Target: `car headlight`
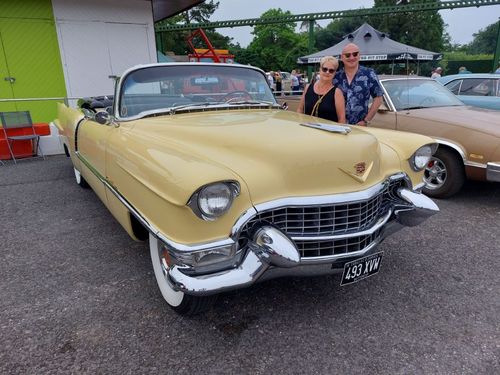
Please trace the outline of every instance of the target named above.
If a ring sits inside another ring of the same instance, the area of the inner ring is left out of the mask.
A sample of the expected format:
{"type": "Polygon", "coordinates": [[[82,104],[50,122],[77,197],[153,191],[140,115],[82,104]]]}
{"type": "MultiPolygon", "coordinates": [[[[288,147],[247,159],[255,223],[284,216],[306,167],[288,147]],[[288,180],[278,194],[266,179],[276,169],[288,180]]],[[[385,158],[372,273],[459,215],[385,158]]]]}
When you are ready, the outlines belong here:
{"type": "Polygon", "coordinates": [[[239,195],[239,184],[236,182],[217,182],[205,186],[199,189],[189,200],[188,204],[196,215],[204,220],[213,221],[227,212],[230,208],[235,197],[239,195]]]}
{"type": "Polygon", "coordinates": [[[411,168],[415,171],[419,171],[423,170],[430,160],[437,148],[437,144],[429,144],[421,147],[414,153],[410,159],[410,164],[411,168]]]}

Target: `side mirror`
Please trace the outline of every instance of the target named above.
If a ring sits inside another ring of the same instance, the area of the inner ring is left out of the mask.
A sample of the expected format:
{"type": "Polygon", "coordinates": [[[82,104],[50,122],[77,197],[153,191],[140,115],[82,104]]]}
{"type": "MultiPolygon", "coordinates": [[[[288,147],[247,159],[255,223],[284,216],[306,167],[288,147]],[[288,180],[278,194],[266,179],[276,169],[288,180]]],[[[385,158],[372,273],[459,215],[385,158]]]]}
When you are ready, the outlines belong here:
{"type": "Polygon", "coordinates": [[[82,113],[83,113],[85,118],[87,119],[94,120],[95,112],[90,109],[86,108],[81,108],[82,113]]]}
{"type": "Polygon", "coordinates": [[[105,125],[110,125],[112,122],[112,117],[108,112],[104,111],[98,111],[94,116],[95,121],[100,124],[105,125]]]}

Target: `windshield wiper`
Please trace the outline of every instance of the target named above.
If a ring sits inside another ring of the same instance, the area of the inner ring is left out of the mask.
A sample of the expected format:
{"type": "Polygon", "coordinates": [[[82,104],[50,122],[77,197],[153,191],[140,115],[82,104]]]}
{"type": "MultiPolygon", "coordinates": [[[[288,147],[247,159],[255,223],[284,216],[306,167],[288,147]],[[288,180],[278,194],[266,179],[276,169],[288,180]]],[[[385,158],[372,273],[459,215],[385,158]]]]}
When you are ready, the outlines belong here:
{"type": "Polygon", "coordinates": [[[169,114],[175,114],[176,111],[188,108],[195,107],[203,107],[211,105],[219,105],[222,103],[218,102],[200,102],[198,103],[193,103],[175,106],[170,107],[168,110],[169,114]]]}
{"type": "Polygon", "coordinates": [[[244,100],[240,101],[232,101],[225,103],[228,104],[233,105],[258,104],[270,106],[276,105],[278,106],[280,105],[270,101],[249,100],[248,100],[244,100]]]}

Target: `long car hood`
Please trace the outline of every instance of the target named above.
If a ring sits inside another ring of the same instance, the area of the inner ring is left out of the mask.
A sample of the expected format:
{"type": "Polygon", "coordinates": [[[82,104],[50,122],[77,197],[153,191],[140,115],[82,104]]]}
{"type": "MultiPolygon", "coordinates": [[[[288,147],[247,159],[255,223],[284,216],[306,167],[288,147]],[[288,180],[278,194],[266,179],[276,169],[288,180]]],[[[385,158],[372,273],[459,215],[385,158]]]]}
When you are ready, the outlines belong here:
{"type": "MultiPolygon", "coordinates": [[[[254,204],[282,197],[285,192],[289,196],[301,196],[329,194],[363,189],[383,179],[380,164],[381,146],[373,135],[355,127],[349,135],[338,134],[301,126],[301,122],[311,121],[311,117],[283,111],[234,111],[224,111],[207,113],[191,113],[149,118],[138,121],[131,131],[131,136],[148,140],[147,149],[152,150],[151,157],[160,158],[159,152],[170,153],[172,147],[187,156],[206,161],[207,167],[217,165],[221,168],[227,168],[240,177],[249,189],[254,204]],[[360,173],[359,163],[364,163],[366,171],[360,173]]],[[[199,182],[204,173],[203,165],[186,162],[185,169],[199,182]]],[[[399,169],[399,160],[393,157],[396,161],[395,169],[399,169]]]]}
{"type": "MultiPolygon", "coordinates": [[[[465,128],[473,129],[483,133],[500,137],[500,111],[490,110],[476,107],[466,106],[453,106],[451,107],[439,107],[418,109],[410,110],[410,116],[414,118],[436,122],[436,121],[453,125],[465,128]]],[[[402,115],[406,113],[405,111],[401,111],[402,115]]]]}

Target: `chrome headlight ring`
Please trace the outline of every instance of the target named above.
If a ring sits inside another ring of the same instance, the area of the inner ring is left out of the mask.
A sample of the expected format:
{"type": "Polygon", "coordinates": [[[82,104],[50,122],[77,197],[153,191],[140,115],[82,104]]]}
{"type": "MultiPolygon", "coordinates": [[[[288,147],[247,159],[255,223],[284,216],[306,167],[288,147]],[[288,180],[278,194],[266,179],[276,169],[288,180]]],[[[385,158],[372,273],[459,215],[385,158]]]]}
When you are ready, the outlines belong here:
{"type": "Polygon", "coordinates": [[[432,156],[438,148],[437,142],[433,144],[428,144],[423,146],[416,150],[414,154],[411,157],[409,161],[410,166],[413,170],[418,172],[423,170],[430,161],[432,156]]]}
{"type": "Polygon", "coordinates": [[[192,195],[187,204],[198,217],[207,221],[213,221],[227,212],[230,208],[234,200],[240,193],[240,186],[238,182],[234,181],[223,181],[205,185],[200,188],[192,195]]]}

